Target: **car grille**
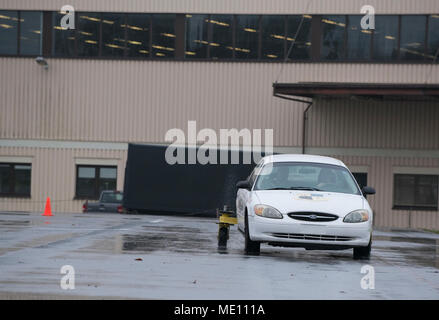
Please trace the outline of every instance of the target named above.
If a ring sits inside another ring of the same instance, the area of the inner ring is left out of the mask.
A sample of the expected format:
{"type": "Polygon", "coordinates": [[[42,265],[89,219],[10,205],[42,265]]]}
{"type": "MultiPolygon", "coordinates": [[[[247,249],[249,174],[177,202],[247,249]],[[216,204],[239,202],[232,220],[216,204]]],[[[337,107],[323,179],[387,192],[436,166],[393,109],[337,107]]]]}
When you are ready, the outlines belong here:
{"type": "Polygon", "coordinates": [[[326,235],[304,234],[300,234],[278,233],[272,233],[272,236],[279,238],[291,239],[304,240],[326,241],[349,241],[355,239],[352,237],[342,236],[326,235]]]}
{"type": "Polygon", "coordinates": [[[338,220],[339,216],[333,214],[314,212],[292,212],[287,215],[292,219],[304,221],[321,222],[328,222],[338,220]]]}

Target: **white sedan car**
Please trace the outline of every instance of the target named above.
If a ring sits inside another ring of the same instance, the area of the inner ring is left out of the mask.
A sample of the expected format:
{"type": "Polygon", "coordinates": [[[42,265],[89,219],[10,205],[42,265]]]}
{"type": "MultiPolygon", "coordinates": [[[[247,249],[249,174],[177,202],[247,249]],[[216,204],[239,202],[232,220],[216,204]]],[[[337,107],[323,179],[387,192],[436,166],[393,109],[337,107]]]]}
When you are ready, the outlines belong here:
{"type": "Polygon", "coordinates": [[[238,228],[245,234],[245,249],[247,254],[259,254],[261,242],[276,246],[301,247],[308,249],[348,249],[353,248],[354,258],[369,258],[371,250],[373,213],[364,195],[376,193],[372,187],[364,187],[361,191],[353,176],[344,163],[336,159],[322,156],[302,155],[273,155],[263,158],[246,180],[237,183],[238,189],[236,203],[238,222],[238,228]]]}

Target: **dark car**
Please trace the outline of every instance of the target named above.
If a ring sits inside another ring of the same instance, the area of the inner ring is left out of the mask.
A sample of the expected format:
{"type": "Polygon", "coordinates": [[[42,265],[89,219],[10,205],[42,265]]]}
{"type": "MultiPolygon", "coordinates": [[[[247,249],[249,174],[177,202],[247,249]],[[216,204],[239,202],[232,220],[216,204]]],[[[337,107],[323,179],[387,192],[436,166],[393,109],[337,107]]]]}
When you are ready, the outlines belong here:
{"type": "Polygon", "coordinates": [[[83,212],[112,212],[123,213],[122,200],[123,202],[123,194],[121,191],[111,190],[102,191],[100,198],[98,202],[90,202],[86,201],[83,205],[83,212]]]}

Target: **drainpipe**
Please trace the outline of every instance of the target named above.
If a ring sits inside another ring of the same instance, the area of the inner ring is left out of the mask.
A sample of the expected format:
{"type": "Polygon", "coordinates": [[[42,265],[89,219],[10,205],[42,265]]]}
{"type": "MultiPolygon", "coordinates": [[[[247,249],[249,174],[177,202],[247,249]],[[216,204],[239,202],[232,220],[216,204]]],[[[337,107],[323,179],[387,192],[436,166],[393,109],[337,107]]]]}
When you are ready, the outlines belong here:
{"type": "Polygon", "coordinates": [[[307,108],[304,110],[303,115],[303,123],[302,142],[302,154],[305,154],[306,142],[306,133],[307,125],[306,127],[307,121],[307,114],[309,110],[313,104],[313,102],[311,101],[300,99],[288,97],[280,94],[274,93],[273,92],[273,96],[284,99],[303,103],[308,104],[307,108]]]}
{"type": "Polygon", "coordinates": [[[305,154],[306,142],[306,138],[307,120],[307,115],[308,111],[311,107],[313,103],[314,102],[308,102],[308,105],[306,109],[304,110],[303,115],[303,124],[302,141],[302,154],[305,154]]]}

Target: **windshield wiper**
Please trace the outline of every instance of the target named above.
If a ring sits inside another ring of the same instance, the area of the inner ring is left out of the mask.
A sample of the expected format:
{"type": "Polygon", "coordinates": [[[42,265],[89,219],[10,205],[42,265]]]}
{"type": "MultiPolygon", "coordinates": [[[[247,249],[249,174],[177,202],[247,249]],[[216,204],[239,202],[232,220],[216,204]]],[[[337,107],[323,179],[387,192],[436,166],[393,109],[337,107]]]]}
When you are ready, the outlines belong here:
{"type": "Polygon", "coordinates": [[[260,189],[263,190],[298,190],[315,191],[323,191],[319,189],[318,188],[308,187],[291,187],[287,188],[281,187],[275,187],[277,188],[260,189]]]}
{"type": "Polygon", "coordinates": [[[315,191],[324,191],[322,190],[317,188],[311,187],[292,187],[288,189],[291,190],[300,190],[315,191]]]}

